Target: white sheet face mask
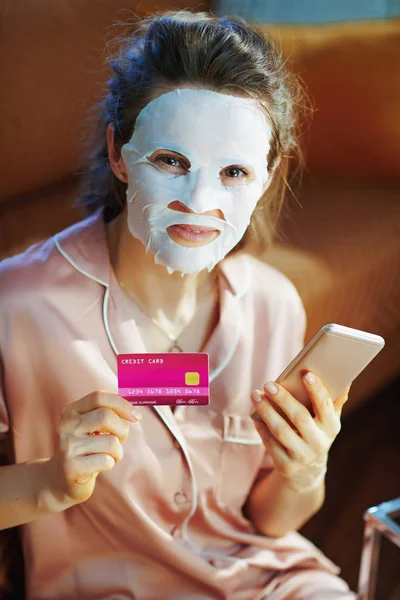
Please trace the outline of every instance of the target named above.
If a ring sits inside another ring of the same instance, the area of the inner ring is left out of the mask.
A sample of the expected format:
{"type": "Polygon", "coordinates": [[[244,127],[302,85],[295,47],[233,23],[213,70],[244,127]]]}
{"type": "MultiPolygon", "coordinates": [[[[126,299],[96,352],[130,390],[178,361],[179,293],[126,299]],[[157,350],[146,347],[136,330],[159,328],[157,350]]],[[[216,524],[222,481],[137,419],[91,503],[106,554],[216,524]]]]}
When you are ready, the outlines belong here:
{"type": "Polygon", "coordinates": [[[131,140],[123,146],[121,152],[128,171],[128,227],[133,236],[139,239],[154,256],[155,263],[164,265],[170,273],[178,270],[182,275],[197,273],[206,268],[211,271],[243,237],[268,178],[267,157],[270,146],[271,131],[264,114],[254,101],[211,91],[185,88],[163,94],[147,104],[138,116],[131,140]],[[217,238],[202,246],[186,247],[174,242],[166,231],[169,226],[180,224],[210,227],[221,232],[217,238]],[[196,214],[179,212],[167,207],[176,200],[196,214]],[[155,158],[170,155],[178,164],[170,165],[155,158]],[[202,214],[217,209],[222,212],[224,219],[202,214]],[[237,167],[245,169],[235,177],[231,177],[232,169],[237,167]],[[184,156],[184,161],[174,155],[169,152],[184,156]]]}

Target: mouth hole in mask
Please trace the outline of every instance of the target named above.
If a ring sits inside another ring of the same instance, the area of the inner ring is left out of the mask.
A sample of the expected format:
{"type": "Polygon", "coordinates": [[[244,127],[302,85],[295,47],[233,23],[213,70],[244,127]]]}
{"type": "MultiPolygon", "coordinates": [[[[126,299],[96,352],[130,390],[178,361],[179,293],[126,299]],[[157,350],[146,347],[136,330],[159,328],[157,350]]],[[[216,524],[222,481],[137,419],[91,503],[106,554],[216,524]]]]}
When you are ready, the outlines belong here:
{"type": "Polygon", "coordinates": [[[214,241],[219,237],[221,232],[216,230],[206,231],[196,229],[196,226],[184,225],[183,226],[177,225],[173,225],[167,228],[167,233],[173,242],[180,246],[192,248],[195,247],[201,247],[209,244],[214,241]]]}
{"type": "Polygon", "coordinates": [[[167,234],[173,242],[180,246],[192,248],[195,247],[201,247],[209,244],[218,238],[221,233],[219,230],[214,230],[210,228],[206,228],[199,225],[182,224],[182,225],[170,225],[166,230],[167,234]]]}

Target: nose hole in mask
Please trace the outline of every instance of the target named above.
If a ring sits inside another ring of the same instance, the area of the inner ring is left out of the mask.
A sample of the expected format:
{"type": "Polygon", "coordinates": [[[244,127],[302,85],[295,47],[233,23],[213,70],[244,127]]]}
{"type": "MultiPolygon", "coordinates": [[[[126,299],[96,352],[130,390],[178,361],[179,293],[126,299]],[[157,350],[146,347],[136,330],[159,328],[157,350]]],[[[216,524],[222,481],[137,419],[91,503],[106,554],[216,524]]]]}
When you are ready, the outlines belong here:
{"type": "MultiPolygon", "coordinates": [[[[169,209],[190,214],[200,214],[188,208],[186,205],[178,201],[172,201],[168,206],[169,209]]],[[[206,215],[213,216],[218,218],[226,222],[225,216],[222,210],[217,209],[216,210],[208,211],[201,214],[206,215]]]]}
{"type": "Polygon", "coordinates": [[[189,213],[190,214],[194,214],[194,211],[191,211],[187,206],[182,203],[178,201],[172,201],[168,206],[169,209],[179,212],[189,213]]]}

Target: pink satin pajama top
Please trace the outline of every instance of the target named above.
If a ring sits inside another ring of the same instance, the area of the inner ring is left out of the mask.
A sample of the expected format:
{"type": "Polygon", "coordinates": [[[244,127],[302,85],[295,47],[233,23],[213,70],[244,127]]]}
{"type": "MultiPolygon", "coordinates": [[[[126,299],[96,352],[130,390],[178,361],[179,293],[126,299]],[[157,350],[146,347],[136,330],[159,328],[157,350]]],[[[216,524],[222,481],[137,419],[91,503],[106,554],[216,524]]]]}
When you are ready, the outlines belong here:
{"type": "MultiPolygon", "coordinates": [[[[335,575],[340,570],[312,544],[295,531],[277,539],[259,535],[241,511],[258,475],[274,468],[249,416],[251,390],[278,376],[303,345],[305,311],[294,285],[279,271],[244,253],[223,260],[220,278],[220,321],[204,350],[209,354],[211,373],[211,400],[208,407],[178,407],[173,414],[169,407],[141,406],[142,421],[132,425],[122,460],[110,471],[100,474],[92,498],[59,514],[51,514],[22,527],[28,599],[113,599],[166,600],[217,599],[246,600],[261,598],[270,585],[291,568],[318,568],[335,575]]],[[[95,390],[117,391],[116,354],[147,351],[130,312],[129,302],[117,282],[110,263],[104,222],[100,212],[0,264],[0,347],[3,371],[0,405],[0,430],[11,437],[17,463],[53,455],[56,449],[58,424],[63,407],[95,390]]]]}

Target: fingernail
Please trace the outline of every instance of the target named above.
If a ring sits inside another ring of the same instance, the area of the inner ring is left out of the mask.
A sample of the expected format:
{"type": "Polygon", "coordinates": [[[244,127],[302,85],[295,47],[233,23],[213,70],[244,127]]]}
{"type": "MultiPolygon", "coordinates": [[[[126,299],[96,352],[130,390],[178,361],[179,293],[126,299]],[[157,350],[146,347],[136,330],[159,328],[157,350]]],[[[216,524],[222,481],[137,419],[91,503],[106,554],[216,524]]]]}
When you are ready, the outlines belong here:
{"type": "Polygon", "coordinates": [[[262,397],[261,392],[257,390],[253,390],[251,394],[251,396],[254,402],[257,403],[261,402],[262,401],[262,397]]]}
{"type": "Polygon", "coordinates": [[[136,411],[137,410],[132,410],[132,418],[136,421],[138,421],[142,419],[142,415],[141,413],[136,411]]]}
{"type": "Polygon", "coordinates": [[[304,378],[308,383],[312,385],[313,384],[317,381],[316,380],[315,376],[311,373],[310,372],[306,374],[304,378]]]}
{"type": "Polygon", "coordinates": [[[278,393],[278,387],[272,382],[268,382],[264,387],[267,392],[272,395],[274,395],[278,393]]]}

